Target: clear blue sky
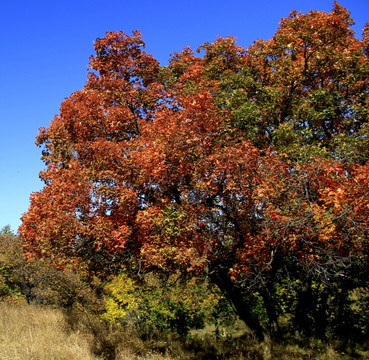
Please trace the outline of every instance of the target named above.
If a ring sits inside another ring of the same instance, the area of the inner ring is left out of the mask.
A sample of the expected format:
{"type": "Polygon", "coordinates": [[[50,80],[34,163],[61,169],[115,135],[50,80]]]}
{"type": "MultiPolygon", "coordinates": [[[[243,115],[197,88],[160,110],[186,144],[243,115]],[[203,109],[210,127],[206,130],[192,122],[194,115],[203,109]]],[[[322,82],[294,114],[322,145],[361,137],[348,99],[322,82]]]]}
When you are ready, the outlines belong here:
{"type": "MultiPolygon", "coordinates": [[[[122,30],[127,33],[140,28],[148,51],[156,57],[162,65],[166,65],[170,54],[188,45],[195,49],[206,41],[213,42],[219,34],[223,37],[229,35],[235,36],[239,45],[247,47],[256,39],[270,39],[277,29],[280,19],[287,16],[291,10],[306,12],[311,9],[329,12],[333,6],[333,0],[282,0],[278,1],[218,0],[189,0],[185,1],[149,0],[136,1],[118,0],[72,0],[54,1],[38,0],[2,1],[0,8],[0,75],[0,119],[1,133],[0,170],[0,228],[8,224],[16,232],[23,212],[28,210],[30,193],[41,189],[43,185],[37,176],[44,166],[40,160],[41,150],[33,145],[40,126],[48,126],[54,115],[58,113],[61,102],[73,92],[83,87],[86,79],[89,56],[93,54],[93,40],[104,36],[105,32],[122,30]]],[[[360,39],[364,23],[369,20],[369,0],[341,0],[340,4],[350,10],[355,23],[354,29],[360,39]]]]}

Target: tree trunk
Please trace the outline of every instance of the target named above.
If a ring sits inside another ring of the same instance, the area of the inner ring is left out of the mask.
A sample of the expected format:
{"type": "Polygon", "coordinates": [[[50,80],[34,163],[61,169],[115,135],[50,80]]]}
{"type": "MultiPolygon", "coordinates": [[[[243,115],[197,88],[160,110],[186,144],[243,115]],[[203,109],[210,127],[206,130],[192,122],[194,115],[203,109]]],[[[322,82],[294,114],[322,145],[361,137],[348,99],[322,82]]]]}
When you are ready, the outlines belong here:
{"type": "Polygon", "coordinates": [[[330,294],[327,288],[325,288],[321,296],[321,298],[316,310],[315,315],[315,335],[319,338],[325,340],[326,338],[327,316],[327,311],[330,304],[330,294]]]}
{"type": "Polygon", "coordinates": [[[304,333],[305,335],[310,336],[312,331],[313,322],[312,309],[312,303],[313,299],[311,285],[311,279],[306,277],[302,282],[300,293],[298,295],[298,300],[295,312],[295,316],[294,323],[296,331],[300,334],[304,333]]]}
{"type": "Polygon", "coordinates": [[[227,270],[215,270],[209,274],[210,279],[213,283],[217,285],[230,304],[233,309],[240,319],[245,322],[245,323],[254,334],[258,340],[263,341],[266,337],[266,333],[265,329],[261,325],[259,319],[255,315],[250,312],[249,305],[245,299],[240,288],[234,284],[229,275],[227,270]]]}
{"type": "Polygon", "coordinates": [[[278,252],[274,248],[271,252],[271,268],[268,272],[268,275],[265,279],[263,283],[260,287],[260,293],[262,297],[269,321],[269,331],[272,338],[277,339],[280,335],[280,330],[278,321],[278,317],[273,297],[272,295],[274,290],[273,289],[276,279],[277,272],[280,268],[282,263],[281,258],[278,252]]]}
{"type": "Polygon", "coordinates": [[[351,328],[350,319],[347,315],[346,308],[348,301],[347,297],[348,295],[348,291],[347,287],[343,284],[341,284],[340,292],[335,295],[338,299],[338,307],[336,315],[335,324],[336,322],[336,334],[343,339],[345,339],[345,344],[347,339],[349,339],[349,335],[348,332],[351,328]]]}
{"type": "Polygon", "coordinates": [[[279,337],[280,333],[278,318],[273,301],[272,297],[269,290],[264,288],[260,290],[260,291],[268,317],[269,321],[269,329],[271,337],[275,339],[279,337]]]}

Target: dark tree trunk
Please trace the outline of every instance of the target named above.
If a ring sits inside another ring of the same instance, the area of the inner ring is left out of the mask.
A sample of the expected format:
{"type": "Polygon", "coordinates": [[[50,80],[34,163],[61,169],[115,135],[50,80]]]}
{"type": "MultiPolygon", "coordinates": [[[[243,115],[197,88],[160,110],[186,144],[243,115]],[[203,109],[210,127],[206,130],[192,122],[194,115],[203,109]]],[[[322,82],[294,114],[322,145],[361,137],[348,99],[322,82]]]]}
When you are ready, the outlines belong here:
{"type": "Polygon", "coordinates": [[[249,304],[245,300],[244,296],[241,290],[232,280],[229,275],[227,270],[218,270],[218,269],[208,274],[212,282],[217,285],[230,304],[233,309],[240,319],[245,322],[245,323],[254,334],[258,340],[262,341],[266,338],[266,333],[265,329],[261,325],[259,319],[255,315],[251,313],[249,304]]]}
{"type": "Polygon", "coordinates": [[[342,283],[340,290],[340,292],[336,294],[336,295],[338,299],[338,307],[336,315],[335,324],[336,322],[336,334],[343,339],[348,340],[350,336],[349,332],[351,328],[350,319],[348,316],[346,308],[348,301],[347,297],[348,295],[348,291],[347,287],[343,284],[342,283]]]}
{"type": "Polygon", "coordinates": [[[263,299],[265,310],[266,310],[269,322],[269,331],[272,338],[278,339],[280,335],[280,330],[278,321],[278,317],[273,297],[274,289],[273,290],[276,280],[277,272],[281,267],[282,263],[281,258],[278,252],[274,248],[271,253],[271,267],[268,272],[268,276],[265,278],[264,283],[260,288],[260,293],[263,299]]]}
{"type": "Polygon", "coordinates": [[[269,322],[269,328],[270,334],[272,338],[276,339],[280,336],[280,332],[277,313],[273,302],[273,299],[269,290],[270,289],[261,289],[260,292],[263,299],[264,305],[268,316],[269,322]]]}
{"type": "Polygon", "coordinates": [[[327,316],[327,311],[330,304],[330,294],[327,288],[323,292],[315,313],[315,335],[319,338],[325,340],[326,338],[327,316]]]}
{"type": "Polygon", "coordinates": [[[312,309],[312,305],[313,299],[311,285],[311,278],[305,278],[302,282],[300,293],[298,295],[298,300],[295,312],[295,316],[294,323],[296,331],[300,334],[304,334],[310,336],[312,332],[313,322],[312,309]]]}

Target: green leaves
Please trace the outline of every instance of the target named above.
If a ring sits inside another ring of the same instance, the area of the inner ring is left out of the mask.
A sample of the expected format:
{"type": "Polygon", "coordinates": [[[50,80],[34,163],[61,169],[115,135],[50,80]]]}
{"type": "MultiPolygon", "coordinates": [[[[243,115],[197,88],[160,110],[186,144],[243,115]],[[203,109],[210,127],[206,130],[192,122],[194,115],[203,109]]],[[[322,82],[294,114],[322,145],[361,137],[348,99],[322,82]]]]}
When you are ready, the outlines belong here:
{"type": "Polygon", "coordinates": [[[214,316],[221,318],[230,316],[230,309],[224,306],[222,298],[218,293],[211,290],[208,283],[198,278],[185,279],[178,273],[174,273],[166,277],[149,273],[140,282],[132,280],[126,273],[121,273],[106,285],[107,296],[105,302],[106,311],[103,315],[104,319],[117,323],[129,323],[137,327],[141,330],[151,331],[173,331],[185,336],[191,328],[200,328],[213,321],[214,316]]]}

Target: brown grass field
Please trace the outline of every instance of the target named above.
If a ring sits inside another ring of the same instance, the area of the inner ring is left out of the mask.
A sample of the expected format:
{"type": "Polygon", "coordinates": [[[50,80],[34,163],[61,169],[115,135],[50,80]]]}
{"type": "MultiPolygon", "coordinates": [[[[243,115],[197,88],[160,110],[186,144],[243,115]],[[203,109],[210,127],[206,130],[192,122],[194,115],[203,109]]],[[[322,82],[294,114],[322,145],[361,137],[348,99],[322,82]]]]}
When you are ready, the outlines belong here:
{"type": "Polygon", "coordinates": [[[90,338],[85,334],[74,332],[67,333],[67,325],[62,313],[53,309],[42,308],[37,306],[11,305],[4,303],[0,303],[0,360],[68,360],[72,359],[79,360],[90,360],[98,358],[93,356],[89,348],[89,344],[90,338]]]}

